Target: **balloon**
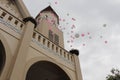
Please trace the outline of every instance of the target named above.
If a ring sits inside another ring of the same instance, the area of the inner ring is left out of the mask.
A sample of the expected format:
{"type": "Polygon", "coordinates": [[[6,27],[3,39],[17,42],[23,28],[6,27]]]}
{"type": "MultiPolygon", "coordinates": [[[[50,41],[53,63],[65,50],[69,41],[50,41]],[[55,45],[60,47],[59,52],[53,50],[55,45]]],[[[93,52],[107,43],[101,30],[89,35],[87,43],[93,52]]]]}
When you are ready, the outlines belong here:
{"type": "Polygon", "coordinates": [[[100,36],[100,38],[103,38],[103,36],[100,36]]]}
{"type": "Polygon", "coordinates": [[[79,38],[79,34],[77,32],[75,35],[76,38],[79,38]]]}
{"type": "Polygon", "coordinates": [[[67,13],[67,16],[69,16],[69,13],[67,13]]]}
{"type": "Polygon", "coordinates": [[[85,44],[82,45],[85,46],[85,44]]]}
{"type": "Polygon", "coordinates": [[[105,45],[106,44],[109,42],[105,41],[105,45]]]}
{"type": "Polygon", "coordinates": [[[63,22],[65,22],[65,19],[63,19],[63,22]]]}
{"type": "Polygon", "coordinates": [[[76,21],[76,19],[74,18],[71,19],[74,21],[76,21]]]}
{"type": "Polygon", "coordinates": [[[75,28],[75,27],[74,23],[71,28],[71,29],[75,28]]]}
{"type": "Polygon", "coordinates": [[[89,35],[89,39],[92,39],[91,35],[90,37],[89,35]]]}
{"type": "Polygon", "coordinates": [[[89,31],[87,34],[90,35],[89,31]]]}
{"type": "Polygon", "coordinates": [[[61,21],[61,18],[58,20],[61,21]]]}
{"type": "Polygon", "coordinates": [[[67,41],[67,43],[70,43],[70,41],[67,41]]]}
{"type": "Polygon", "coordinates": [[[69,46],[72,47],[72,45],[69,46]]]}
{"type": "Polygon", "coordinates": [[[103,27],[106,27],[108,25],[104,24],[103,23],[103,27]]]}
{"type": "Polygon", "coordinates": [[[73,31],[70,32],[73,33],[73,31]]]}
{"type": "Polygon", "coordinates": [[[56,4],[58,4],[57,0],[55,3],[56,4]]]}
{"type": "Polygon", "coordinates": [[[84,35],[86,34],[81,34],[82,37],[86,36],[84,35]]]}

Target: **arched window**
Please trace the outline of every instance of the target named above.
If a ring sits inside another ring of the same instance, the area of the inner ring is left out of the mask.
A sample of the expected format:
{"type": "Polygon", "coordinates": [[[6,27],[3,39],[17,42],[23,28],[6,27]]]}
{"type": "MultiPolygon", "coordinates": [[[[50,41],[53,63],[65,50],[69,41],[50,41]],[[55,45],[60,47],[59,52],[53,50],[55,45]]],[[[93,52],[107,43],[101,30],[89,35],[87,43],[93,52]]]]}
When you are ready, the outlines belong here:
{"type": "Polygon", "coordinates": [[[6,55],[5,54],[5,49],[1,41],[0,42],[0,75],[2,72],[3,68],[5,64],[6,55]]]}
{"type": "Polygon", "coordinates": [[[70,78],[68,76],[60,67],[53,63],[46,61],[41,61],[37,62],[30,67],[28,71],[26,76],[26,80],[70,80],[70,78]]]}

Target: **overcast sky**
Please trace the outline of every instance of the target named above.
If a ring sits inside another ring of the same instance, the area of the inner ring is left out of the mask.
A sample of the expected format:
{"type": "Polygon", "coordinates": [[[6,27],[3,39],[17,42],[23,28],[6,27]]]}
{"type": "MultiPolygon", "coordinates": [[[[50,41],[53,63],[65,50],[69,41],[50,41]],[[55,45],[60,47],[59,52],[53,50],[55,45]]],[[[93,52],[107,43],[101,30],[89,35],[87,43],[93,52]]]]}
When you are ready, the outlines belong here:
{"type": "Polygon", "coordinates": [[[79,49],[80,53],[79,58],[80,56],[81,67],[83,78],[83,80],[106,80],[106,76],[111,72],[109,71],[113,68],[117,68],[120,69],[120,62],[119,64],[120,58],[120,0],[33,0],[22,0],[24,1],[32,16],[35,17],[41,10],[45,8],[49,5],[53,6],[52,7],[59,16],[60,18],[60,24],[59,29],[60,29],[64,32],[64,36],[65,46],[67,50],[69,50],[73,48],[75,48],[79,49]]]}

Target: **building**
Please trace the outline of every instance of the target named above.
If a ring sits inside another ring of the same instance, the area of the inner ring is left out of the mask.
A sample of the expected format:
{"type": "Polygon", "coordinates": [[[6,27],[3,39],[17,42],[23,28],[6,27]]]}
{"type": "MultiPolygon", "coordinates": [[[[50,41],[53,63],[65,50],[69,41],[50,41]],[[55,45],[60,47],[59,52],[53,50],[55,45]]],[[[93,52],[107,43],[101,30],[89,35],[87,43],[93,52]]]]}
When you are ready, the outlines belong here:
{"type": "Polygon", "coordinates": [[[53,7],[49,6],[43,10],[37,15],[36,19],[32,18],[25,6],[22,0],[0,0],[0,80],[82,80],[82,78],[80,66],[78,56],[79,55],[79,51],[74,49],[75,50],[68,51],[64,49],[63,33],[57,27],[59,24],[59,17],[56,13],[52,8],[53,7]]]}

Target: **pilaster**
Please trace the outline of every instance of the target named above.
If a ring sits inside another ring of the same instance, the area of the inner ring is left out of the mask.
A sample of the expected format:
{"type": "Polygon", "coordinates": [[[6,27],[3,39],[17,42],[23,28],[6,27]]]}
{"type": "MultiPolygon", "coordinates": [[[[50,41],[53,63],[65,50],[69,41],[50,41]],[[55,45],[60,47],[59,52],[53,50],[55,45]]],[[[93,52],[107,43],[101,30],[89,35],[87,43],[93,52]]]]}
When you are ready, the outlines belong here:
{"type": "Polygon", "coordinates": [[[76,74],[77,80],[83,80],[82,77],[82,75],[80,65],[79,59],[77,55],[73,54],[74,56],[75,66],[76,70],[76,74]]]}
{"type": "Polygon", "coordinates": [[[16,58],[14,65],[13,70],[11,74],[10,80],[22,80],[24,69],[25,65],[26,57],[28,53],[28,49],[31,41],[32,39],[33,32],[34,28],[34,24],[30,21],[27,21],[26,24],[24,32],[22,36],[23,36],[21,39],[20,44],[18,48],[18,50],[16,54],[17,54],[15,60],[16,58]]]}

